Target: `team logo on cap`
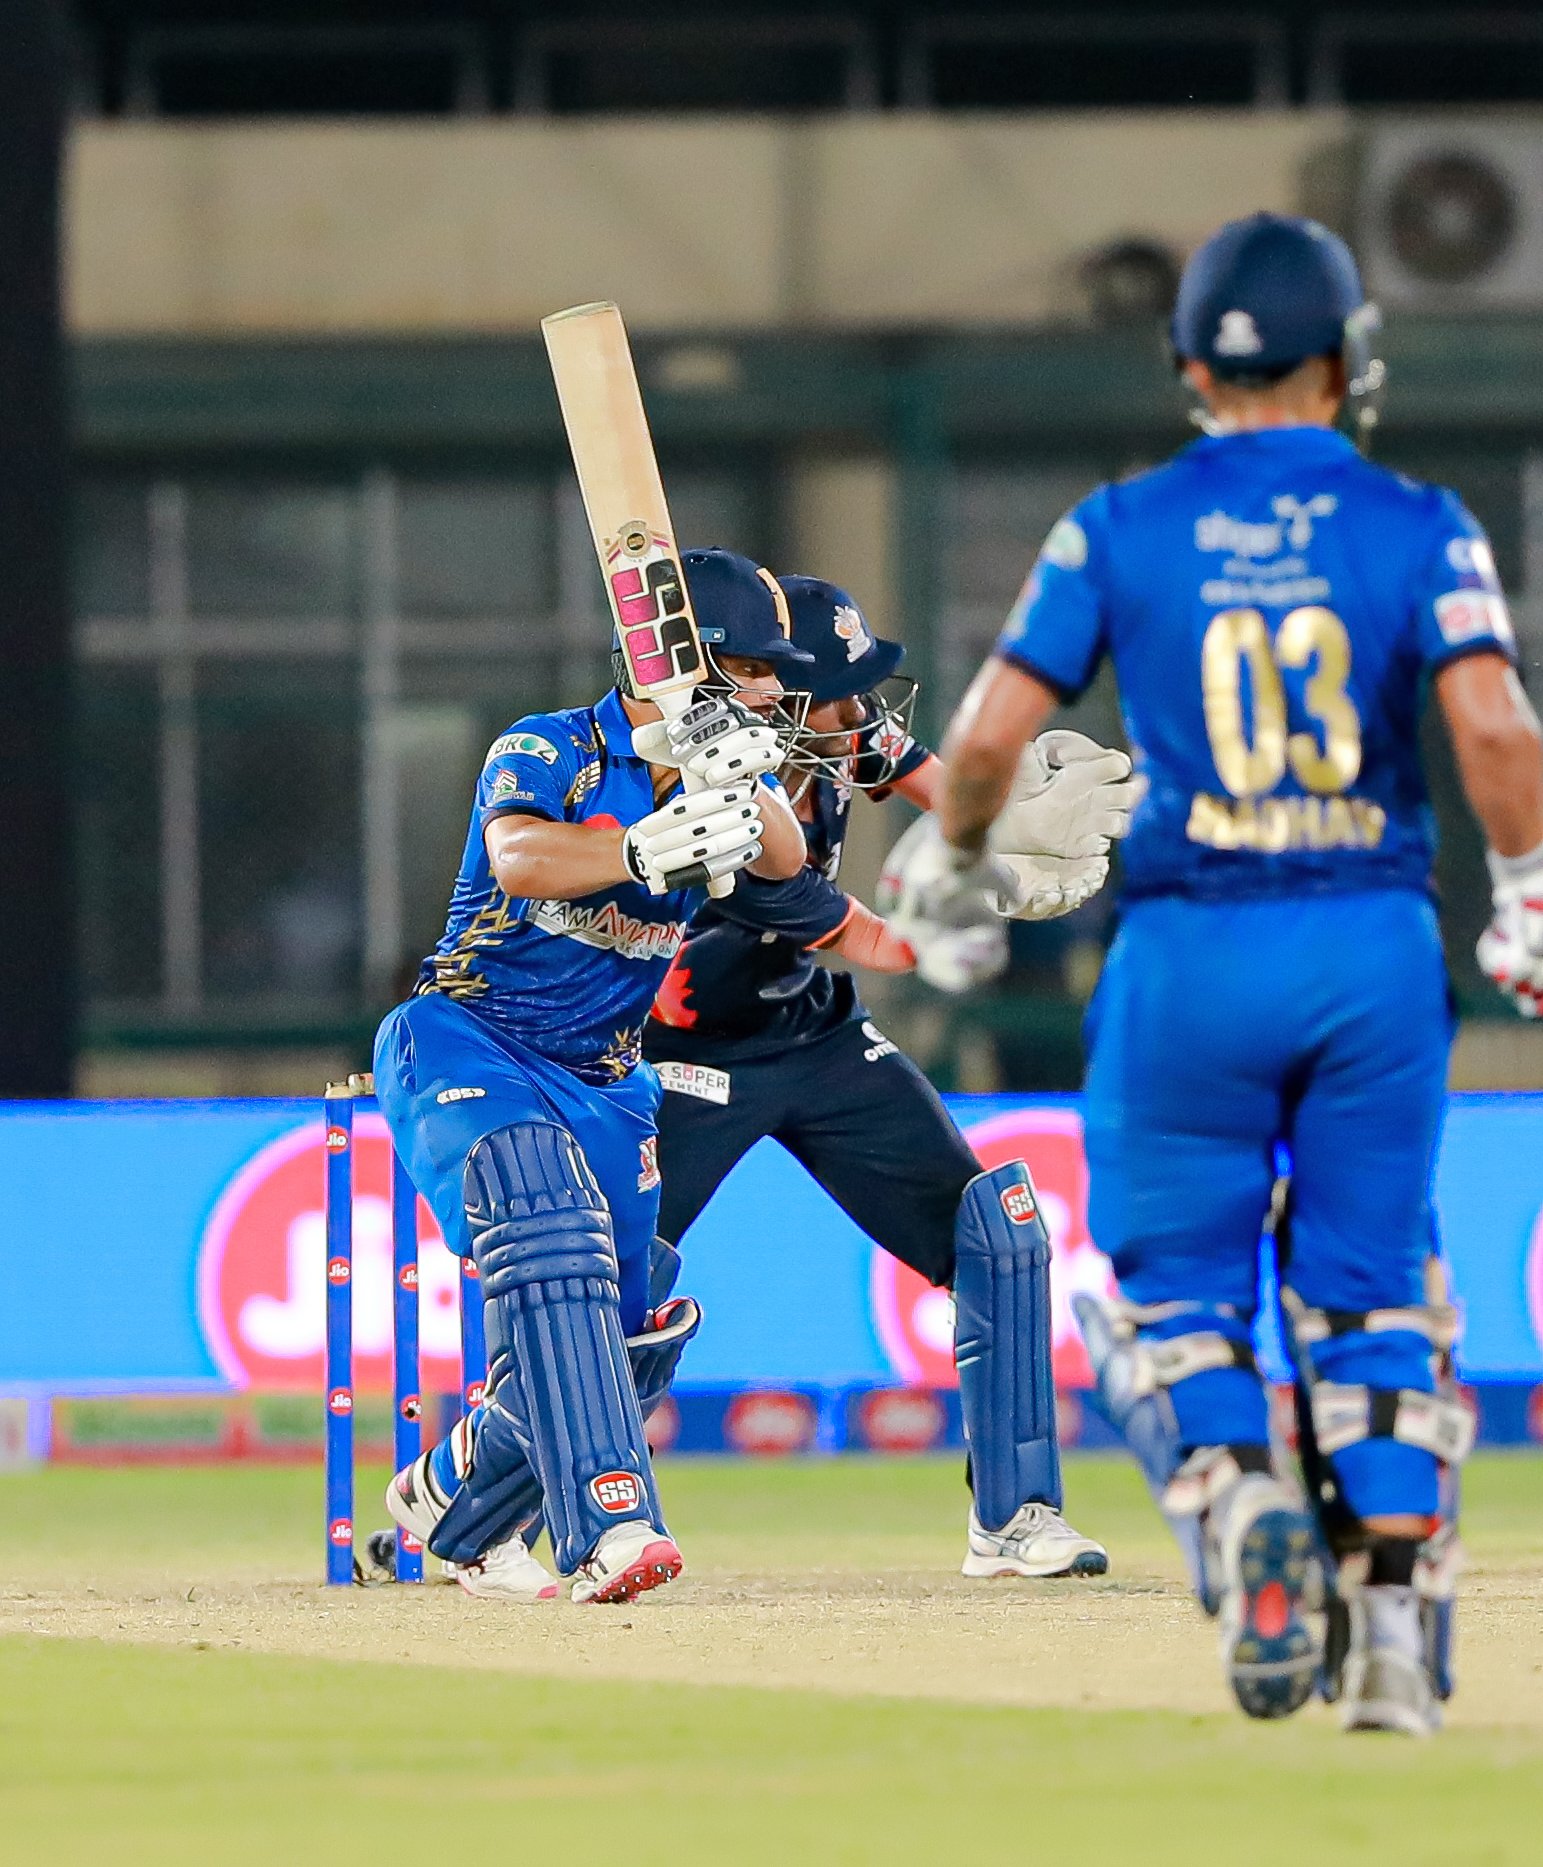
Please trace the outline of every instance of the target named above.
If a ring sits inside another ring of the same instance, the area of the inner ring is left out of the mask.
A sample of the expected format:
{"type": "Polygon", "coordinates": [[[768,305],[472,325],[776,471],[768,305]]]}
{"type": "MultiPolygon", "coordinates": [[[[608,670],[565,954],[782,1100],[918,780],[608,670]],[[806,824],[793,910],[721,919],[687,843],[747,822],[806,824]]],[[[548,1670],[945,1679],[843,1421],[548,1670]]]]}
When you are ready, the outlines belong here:
{"type": "Polygon", "coordinates": [[[1214,352],[1219,356],[1240,357],[1258,355],[1265,346],[1254,319],[1250,313],[1241,309],[1232,309],[1222,313],[1213,345],[1214,352]]]}
{"type": "Polygon", "coordinates": [[[861,659],[872,647],[872,638],[859,611],[851,605],[840,605],[835,608],[833,625],[837,637],[845,643],[848,662],[854,663],[861,659]]]}

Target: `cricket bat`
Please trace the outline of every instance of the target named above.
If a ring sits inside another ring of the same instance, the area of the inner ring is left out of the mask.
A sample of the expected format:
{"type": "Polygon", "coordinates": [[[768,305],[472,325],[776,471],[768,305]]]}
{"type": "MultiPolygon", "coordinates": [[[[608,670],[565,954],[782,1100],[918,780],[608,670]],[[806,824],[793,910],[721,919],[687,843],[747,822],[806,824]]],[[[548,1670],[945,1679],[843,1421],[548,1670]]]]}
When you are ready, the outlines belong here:
{"type": "MultiPolygon", "coordinates": [[[[570,308],[542,319],[542,329],[570,447],[632,697],[653,702],[668,719],[687,710],[694,689],[710,675],[690,601],[624,324],[616,304],[601,302],[570,308]]],[[[708,891],[719,898],[733,891],[733,876],[713,880],[708,891]]],[[[703,788],[688,776],[689,789],[703,788]]]]}

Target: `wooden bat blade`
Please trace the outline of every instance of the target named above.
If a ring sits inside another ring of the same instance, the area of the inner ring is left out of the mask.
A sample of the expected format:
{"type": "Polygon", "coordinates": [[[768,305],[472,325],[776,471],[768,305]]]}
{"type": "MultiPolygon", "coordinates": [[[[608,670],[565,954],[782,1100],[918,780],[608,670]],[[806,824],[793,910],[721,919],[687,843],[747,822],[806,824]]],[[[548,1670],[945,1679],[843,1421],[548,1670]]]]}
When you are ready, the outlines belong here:
{"type": "Polygon", "coordinates": [[[601,302],[556,313],[542,320],[542,330],[601,573],[633,695],[658,702],[668,695],[684,695],[708,677],[624,324],[616,304],[601,302]]]}

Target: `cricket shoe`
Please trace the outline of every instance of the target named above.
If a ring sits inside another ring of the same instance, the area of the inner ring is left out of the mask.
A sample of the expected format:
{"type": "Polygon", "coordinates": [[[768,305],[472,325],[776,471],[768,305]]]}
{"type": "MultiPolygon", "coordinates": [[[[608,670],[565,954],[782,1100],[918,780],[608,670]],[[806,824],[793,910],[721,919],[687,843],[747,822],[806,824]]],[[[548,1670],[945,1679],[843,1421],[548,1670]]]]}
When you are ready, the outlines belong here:
{"type": "Polygon", "coordinates": [[[486,1551],[475,1561],[465,1564],[444,1562],[445,1573],[470,1595],[477,1598],[530,1603],[556,1600],[560,1592],[560,1584],[531,1553],[522,1536],[517,1533],[486,1551]]]}
{"type": "Polygon", "coordinates": [[[1413,1588],[1381,1584],[1365,1586],[1349,1599],[1349,1647],[1343,1670],[1341,1724],[1346,1731],[1383,1731],[1418,1737],[1428,1736],[1440,1728],[1441,1717],[1425,1661],[1418,1595],[1413,1588]]]}
{"type": "Polygon", "coordinates": [[[683,1570],[683,1558],[673,1539],[644,1520],[629,1520],[608,1530],[578,1569],[570,1596],[575,1603],[626,1603],[677,1578],[683,1570]]]}
{"type": "Polygon", "coordinates": [[[1273,1478],[1248,1474],[1229,1492],[1216,1531],[1222,1590],[1219,1616],[1222,1655],[1230,1686],[1241,1709],[1250,1717],[1267,1720],[1291,1715],[1312,1695],[1320,1668],[1319,1642],[1303,1617],[1304,1596],[1316,1579],[1315,1528],[1300,1500],[1273,1478]]]}
{"type": "Polygon", "coordinates": [[[971,1578],[1021,1577],[1044,1578],[1067,1576],[1083,1578],[1103,1575],[1108,1569],[1107,1551],[1099,1544],[1076,1531],[1054,1507],[1042,1502],[1026,1502],[1000,1531],[985,1530],[972,1507],[969,1518],[967,1551],[960,1573],[971,1578]]]}

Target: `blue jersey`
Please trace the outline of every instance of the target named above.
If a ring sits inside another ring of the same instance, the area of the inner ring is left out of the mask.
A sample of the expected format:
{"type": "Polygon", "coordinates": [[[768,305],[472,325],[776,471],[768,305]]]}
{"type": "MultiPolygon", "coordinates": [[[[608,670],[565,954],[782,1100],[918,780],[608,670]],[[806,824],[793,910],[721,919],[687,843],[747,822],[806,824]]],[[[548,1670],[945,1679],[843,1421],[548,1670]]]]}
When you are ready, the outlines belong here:
{"type": "Polygon", "coordinates": [[[1515,653],[1512,631],[1485,534],[1454,494],[1369,463],[1336,431],[1295,427],[1202,438],[1156,470],[1096,490],[1053,529],[999,639],[997,652],[1071,698],[1088,685],[1106,653],[1113,662],[1134,761],[1147,786],[1122,849],[1126,894],[1226,899],[1286,892],[1428,887],[1435,839],[1416,740],[1424,687],[1433,671],[1472,651],[1515,653]]]}
{"type": "MultiPolygon", "coordinates": [[[[837,881],[853,790],[852,782],[817,776],[800,802],[809,859],[798,877],[775,883],[741,875],[731,896],[707,903],[694,915],[682,951],[670,969],[644,1037],[647,1053],[652,1060],[731,1061],[776,1054],[822,1034],[863,1011],[852,977],[820,965],[811,951],[831,944],[851,916],[854,906],[837,881]]],[[[908,738],[895,759],[891,785],[919,769],[931,755],[925,747],[908,738]]],[[[849,776],[864,777],[859,758],[849,776]]]]}
{"type": "Polygon", "coordinates": [[[630,723],[614,690],[595,706],[527,716],[493,742],[482,769],[444,935],[422,968],[414,995],[445,994],[587,1082],[617,1081],[641,1059],[641,1027],[667,968],[682,944],[690,912],[705,896],[701,889],[654,895],[632,882],[575,901],[512,899],[497,885],[484,844],[485,826],[498,815],[520,813],[557,822],[630,825],[657,808],[649,766],[632,752],[630,723]]]}

